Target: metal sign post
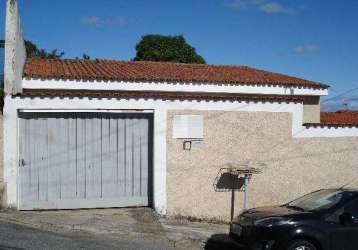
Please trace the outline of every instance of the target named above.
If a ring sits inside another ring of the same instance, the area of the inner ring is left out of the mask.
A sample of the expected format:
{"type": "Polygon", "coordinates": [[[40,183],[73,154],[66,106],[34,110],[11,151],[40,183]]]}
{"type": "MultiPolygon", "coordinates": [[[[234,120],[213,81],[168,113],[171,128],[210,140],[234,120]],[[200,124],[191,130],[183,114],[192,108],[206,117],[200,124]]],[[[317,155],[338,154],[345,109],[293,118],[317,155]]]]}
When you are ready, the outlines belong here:
{"type": "MultiPolygon", "coordinates": [[[[221,168],[215,180],[214,185],[215,190],[219,192],[226,192],[231,191],[231,204],[230,215],[231,221],[233,220],[235,212],[234,213],[235,207],[235,191],[240,191],[244,192],[243,207],[246,210],[249,206],[249,183],[251,179],[254,174],[259,174],[263,171],[258,168],[250,167],[249,164],[242,164],[236,163],[238,164],[226,164],[226,168],[221,168]]],[[[264,166],[264,164],[259,164],[259,166],[264,166]]]]}
{"type": "Polygon", "coordinates": [[[248,185],[250,176],[246,174],[244,177],[244,209],[245,211],[248,207],[248,185]]]}

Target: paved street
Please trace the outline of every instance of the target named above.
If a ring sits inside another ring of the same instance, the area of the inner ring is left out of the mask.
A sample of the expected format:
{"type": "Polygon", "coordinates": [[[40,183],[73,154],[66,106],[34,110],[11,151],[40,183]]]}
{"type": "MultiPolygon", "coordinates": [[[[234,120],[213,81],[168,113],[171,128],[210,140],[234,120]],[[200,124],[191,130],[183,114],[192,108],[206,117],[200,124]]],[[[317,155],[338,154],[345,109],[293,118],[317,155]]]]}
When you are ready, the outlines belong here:
{"type": "MultiPolygon", "coordinates": [[[[60,247],[59,249],[67,248],[68,244],[76,249],[80,248],[84,244],[87,250],[87,245],[99,249],[115,248],[124,249],[166,249],[165,246],[174,247],[178,249],[203,249],[206,243],[211,236],[219,234],[224,234],[228,232],[228,225],[200,222],[196,222],[185,220],[184,218],[160,217],[151,208],[124,208],[122,209],[100,209],[78,210],[44,211],[32,211],[22,212],[11,210],[5,210],[0,212],[0,222],[3,222],[2,227],[6,226],[3,231],[7,231],[6,227],[10,227],[10,231],[15,231],[14,228],[19,227],[20,236],[15,234],[7,234],[1,236],[5,246],[7,241],[4,237],[17,237],[12,240],[17,244],[21,244],[22,240],[38,241],[42,244],[59,241],[61,243],[53,245],[60,247]],[[43,233],[49,240],[41,241],[43,233]],[[35,228],[38,230],[33,229],[29,230],[28,228],[35,228]],[[24,234],[23,238],[20,234],[24,234]]],[[[47,247],[44,244],[43,247],[37,246],[42,249],[47,247]]],[[[23,245],[27,246],[32,244],[25,243],[23,245]]]]}
{"type": "Polygon", "coordinates": [[[121,209],[103,209],[48,211],[24,211],[4,210],[0,212],[0,249],[124,249],[207,249],[211,250],[218,249],[233,249],[231,243],[224,238],[228,231],[228,225],[190,221],[184,218],[160,217],[150,208],[125,208],[121,209]]]}
{"type": "MultiPolygon", "coordinates": [[[[133,239],[129,240],[119,239],[112,235],[100,235],[91,233],[69,232],[65,233],[63,232],[59,233],[32,228],[27,226],[0,221],[0,250],[20,250],[24,249],[28,250],[51,249],[94,249],[98,250],[115,249],[124,249],[133,250],[138,249],[159,250],[182,249],[180,248],[174,248],[163,243],[155,243],[133,239]]],[[[227,235],[214,235],[208,241],[204,247],[205,250],[240,250],[240,248],[227,239],[227,235]]]]}
{"type": "Polygon", "coordinates": [[[121,240],[103,235],[84,233],[76,233],[72,232],[64,233],[65,232],[58,233],[36,229],[22,225],[5,222],[0,222],[0,250],[15,249],[32,249],[36,250],[43,249],[95,249],[97,250],[114,249],[174,249],[172,247],[160,244],[155,244],[137,240],[121,240]]]}

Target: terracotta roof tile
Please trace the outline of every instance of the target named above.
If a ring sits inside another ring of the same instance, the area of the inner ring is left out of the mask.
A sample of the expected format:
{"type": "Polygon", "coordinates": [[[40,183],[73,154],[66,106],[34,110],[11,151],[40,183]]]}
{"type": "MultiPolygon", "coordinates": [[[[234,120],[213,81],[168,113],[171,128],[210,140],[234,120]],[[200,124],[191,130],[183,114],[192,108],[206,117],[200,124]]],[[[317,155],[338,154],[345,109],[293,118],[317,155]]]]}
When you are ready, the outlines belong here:
{"type": "Polygon", "coordinates": [[[358,111],[339,111],[335,112],[322,112],[321,115],[321,119],[320,123],[313,123],[305,124],[307,126],[313,127],[311,126],[317,127],[328,126],[332,127],[349,126],[354,127],[358,126],[358,111]]]}
{"type": "Polygon", "coordinates": [[[111,98],[126,99],[131,98],[140,99],[138,98],[151,99],[176,100],[195,100],[232,101],[251,101],[282,102],[289,102],[302,103],[304,98],[300,96],[267,95],[238,94],[212,93],[188,92],[170,92],[148,91],[114,91],[92,90],[55,90],[33,89],[24,89],[22,94],[15,95],[21,97],[78,97],[107,98],[111,98]]]}
{"type": "Polygon", "coordinates": [[[182,82],[232,84],[263,85],[272,85],[304,87],[319,89],[325,89],[330,86],[314,82],[280,74],[256,69],[245,66],[230,66],[212,65],[190,64],[155,62],[141,62],[125,61],[103,60],[73,60],[41,59],[29,58],[26,63],[24,73],[25,77],[33,78],[56,79],[70,79],[87,80],[148,81],[161,82],[165,81],[182,82]]]}

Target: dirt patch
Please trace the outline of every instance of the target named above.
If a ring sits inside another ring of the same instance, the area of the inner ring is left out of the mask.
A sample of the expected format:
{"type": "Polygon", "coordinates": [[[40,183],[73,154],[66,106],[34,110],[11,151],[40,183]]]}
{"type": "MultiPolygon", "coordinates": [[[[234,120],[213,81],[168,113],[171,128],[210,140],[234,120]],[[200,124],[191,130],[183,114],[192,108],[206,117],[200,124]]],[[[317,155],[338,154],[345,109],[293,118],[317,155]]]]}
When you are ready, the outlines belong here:
{"type": "Polygon", "coordinates": [[[189,216],[185,216],[178,214],[177,215],[169,216],[165,216],[164,218],[168,219],[166,220],[171,220],[176,222],[179,224],[187,224],[193,222],[207,223],[214,224],[225,225],[229,225],[230,223],[226,221],[215,218],[209,219],[205,218],[201,218],[189,216]]]}
{"type": "Polygon", "coordinates": [[[151,209],[145,208],[135,208],[137,209],[132,209],[129,211],[133,218],[140,223],[159,223],[159,217],[155,211],[151,209]]]}

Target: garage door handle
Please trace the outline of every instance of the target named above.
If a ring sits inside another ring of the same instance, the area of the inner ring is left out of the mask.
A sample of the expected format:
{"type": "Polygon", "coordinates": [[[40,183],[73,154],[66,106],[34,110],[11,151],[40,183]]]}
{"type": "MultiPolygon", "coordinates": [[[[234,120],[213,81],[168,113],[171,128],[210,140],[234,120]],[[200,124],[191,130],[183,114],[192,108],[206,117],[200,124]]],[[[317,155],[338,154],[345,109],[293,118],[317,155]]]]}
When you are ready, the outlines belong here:
{"type": "Polygon", "coordinates": [[[25,160],[24,159],[20,159],[19,161],[19,165],[20,167],[24,167],[26,164],[25,160]]]}

